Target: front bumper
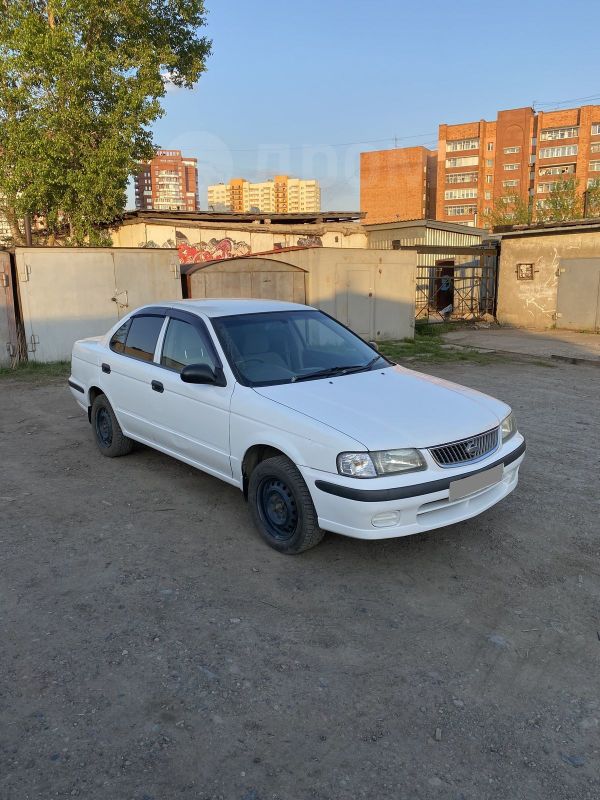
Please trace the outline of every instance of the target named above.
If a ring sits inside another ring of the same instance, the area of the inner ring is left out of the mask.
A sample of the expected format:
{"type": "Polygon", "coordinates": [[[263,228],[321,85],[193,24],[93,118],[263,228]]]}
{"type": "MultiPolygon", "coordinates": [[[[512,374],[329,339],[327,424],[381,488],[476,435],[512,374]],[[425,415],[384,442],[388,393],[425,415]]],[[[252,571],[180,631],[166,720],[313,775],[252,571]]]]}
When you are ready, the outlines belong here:
{"type": "Polygon", "coordinates": [[[353,479],[304,467],[300,469],[312,495],[320,525],[323,529],[356,538],[375,539],[398,537],[426,531],[456,523],[475,516],[494,505],[514,490],[518,482],[518,472],[525,453],[525,439],[518,433],[510,442],[474,468],[434,469],[407,475],[404,481],[398,476],[368,480],[353,479]],[[499,482],[454,501],[449,500],[449,486],[452,481],[489,470],[502,464],[502,476],[499,482]],[[394,521],[381,525],[386,518],[394,521]]]}

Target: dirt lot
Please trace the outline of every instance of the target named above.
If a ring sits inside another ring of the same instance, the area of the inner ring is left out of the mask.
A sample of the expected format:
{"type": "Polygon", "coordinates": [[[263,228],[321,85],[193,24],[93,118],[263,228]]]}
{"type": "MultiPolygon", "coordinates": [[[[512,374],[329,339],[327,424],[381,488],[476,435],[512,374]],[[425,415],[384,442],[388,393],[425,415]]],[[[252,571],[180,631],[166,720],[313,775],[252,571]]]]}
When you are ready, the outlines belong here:
{"type": "Polygon", "coordinates": [[[329,535],[319,547],[299,557],[283,557],[264,546],[253,530],[240,492],[144,447],[120,460],[103,459],[93,446],[90,429],[61,381],[43,385],[4,379],[0,383],[1,512],[0,799],[21,800],[80,797],[86,800],[408,800],[438,798],[453,800],[582,800],[600,797],[600,548],[598,512],[600,370],[594,367],[503,362],[489,365],[445,364],[429,370],[500,396],[512,404],[530,445],[517,492],[477,520],[417,537],[370,544],[329,535]]]}

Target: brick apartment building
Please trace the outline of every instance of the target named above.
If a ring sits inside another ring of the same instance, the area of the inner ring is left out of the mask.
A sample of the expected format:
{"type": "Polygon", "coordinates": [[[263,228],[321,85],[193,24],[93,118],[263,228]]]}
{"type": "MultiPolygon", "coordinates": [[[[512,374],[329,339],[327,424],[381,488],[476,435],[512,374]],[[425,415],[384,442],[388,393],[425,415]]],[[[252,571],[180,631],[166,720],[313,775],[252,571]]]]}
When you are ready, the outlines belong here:
{"type": "Polygon", "coordinates": [[[360,200],[361,210],[366,211],[365,223],[374,224],[405,220],[435,218],[436,199],[437,153],[422,146],[411,147],[360,153],[360,200]]]}
{"type": "Polygon", "coordinates": [[[139,171],[135,178],[135,203],[138,210],[199,211],[197,158],[183,157],[180,150],[157,150],[155,156],[151,161],[141,164],[139,171]]]}
{"type": "Polygon", "coordinates": [[[208,206],[214,210],[224,209],[240,213],[248,213],[253,210],[266,213],[294,213],[315,212],[320,210],[320,183],[314,179],[305,180],[284,175],[276,175],[273,179],[262,182],[253,183],[241,178],[233,178],[227,183],[208,185],[208,206]]]}
{"type": "MultiPolygon", "coordinates": [[[[535,207],[544,202],[556,181],[571,177],[577,179],[579,191],[583,191],[595,180],[600,179],[600,105],[591,105],[559,111],[536,112],[529,107],[499,111],[495,121],[482,121],[452,125],[440,124],[437,164],[435,219],[483,227],[497,199],[509,195],[517,195],[535,207]]],[[[372,189],[379,182],[384,185],[394,165],[403,162],[396,149],[373,154],[361,154],[361,210],[366,211],[369,222],[371,213],[381,221],[383,216],[388,216],[388,222],[397,219],[423,218],[423,214],[415,215],[415,203],[408,203],[406,209],[392,191],[375,202],[372,189]],[[378,156],[376,171],[363,169],[362,156],[378,156]]],[[[411,168],[403,179],[409,197],[423,192],[422,177],[411,168]]],[[[411,148],[405,148],[409,161],[411,148]]],[[[431,186],[427,185],[427,194],[431,195],[431,186]]]]}

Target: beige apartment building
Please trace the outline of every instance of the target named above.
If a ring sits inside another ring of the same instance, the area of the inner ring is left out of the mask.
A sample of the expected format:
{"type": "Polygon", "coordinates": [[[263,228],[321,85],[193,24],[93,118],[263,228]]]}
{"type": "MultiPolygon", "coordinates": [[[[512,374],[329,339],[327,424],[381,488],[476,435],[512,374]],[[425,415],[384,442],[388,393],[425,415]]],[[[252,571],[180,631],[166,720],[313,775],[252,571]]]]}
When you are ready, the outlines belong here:
{"type": "Polygon", "coordinates": [[[226,183],[215,184],[208,187],[208,210],[228,210],[240,213],[248,213],[254,210],[263,213],[312,213],[320,210],[320,191],[319,182],[315,179],[304,180],[283,175],[277,175],[273,179],[262,182],[252,183],[242,178],[235,178],[226,183]]]}

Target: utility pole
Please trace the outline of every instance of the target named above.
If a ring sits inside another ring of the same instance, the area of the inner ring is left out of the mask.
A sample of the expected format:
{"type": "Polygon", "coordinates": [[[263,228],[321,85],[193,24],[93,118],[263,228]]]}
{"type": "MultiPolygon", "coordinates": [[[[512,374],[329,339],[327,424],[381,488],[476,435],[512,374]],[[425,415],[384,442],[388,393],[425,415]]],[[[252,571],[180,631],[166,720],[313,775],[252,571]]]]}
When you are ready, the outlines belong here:
{"type": "Polygon", "coordinates": [[[589,191],[587,188],[583,193],[583,218],[586,219],[588,218],[589,204],[589,191]]]}

